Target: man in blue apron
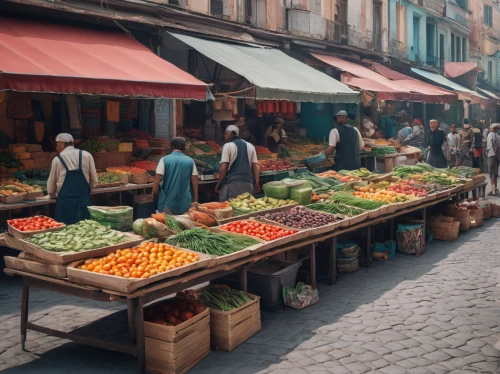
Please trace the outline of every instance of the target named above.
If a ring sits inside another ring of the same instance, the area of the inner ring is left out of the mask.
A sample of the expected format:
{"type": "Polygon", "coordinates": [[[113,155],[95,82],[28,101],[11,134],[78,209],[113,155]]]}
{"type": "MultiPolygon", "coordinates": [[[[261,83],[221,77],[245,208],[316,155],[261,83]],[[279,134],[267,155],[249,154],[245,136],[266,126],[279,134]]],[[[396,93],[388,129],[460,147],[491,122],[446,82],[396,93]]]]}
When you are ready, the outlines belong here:
{"type": "Polygon", "coordinates": [[[57,197],[55,215],[55,219],[68,225],[76,223],[82,220],[91,218],[87,207],[91,205],[90,190],[96,186],[98,182],[94,161],[90,153],[74,148],[74,142],[73,137],[69,134],[63,133],[56,136],[56,149],[60,154],[52,160],[51,170],[47,184],[47,192],[51,198],[57,197]]]}
{"type": "Polygon", "coordinates": [[[358,129],[347,124],[348,113],[342,109],[333,117],[337,124],[331,131],[329,137],[329,146],[325,152],[327,156],[332,154],[335,150],[334,162],[335,160],[334,170],[338,171],[343,170],[353,170],[361,168],[361,163],[358,151],[364,148],[364,142],[358,129]]]}
{"type": "Polygon", "coordinates": [[[184,214],[190,207],[192,203],[198,201],[198,172],[193,159],[183,153],[186,146],[186,139],[179,137],[172,140],[171,145],[173,149],[172,153],[162,158],[158,164],[154,181],[152,195],[154,199],[158,196],[158,189],[159,191],[158,206],[158,211],[176,215],[184,214]],[[159,185],[163,177],[163,184],[160,190],[159,185]]]}
{"type": "Polygon", "coordinates": [[[225,131],[225,138],[227,142],[223,147],[222,151],[220,173],[219,180],[216,186],[215,190],[219,195],[219,201],[223,202],[247,192],[252,194],[260,192],[259,181],[259,167],[255,147],[239,137],[239,128],[234,125],[229,125],[225,131]]]}

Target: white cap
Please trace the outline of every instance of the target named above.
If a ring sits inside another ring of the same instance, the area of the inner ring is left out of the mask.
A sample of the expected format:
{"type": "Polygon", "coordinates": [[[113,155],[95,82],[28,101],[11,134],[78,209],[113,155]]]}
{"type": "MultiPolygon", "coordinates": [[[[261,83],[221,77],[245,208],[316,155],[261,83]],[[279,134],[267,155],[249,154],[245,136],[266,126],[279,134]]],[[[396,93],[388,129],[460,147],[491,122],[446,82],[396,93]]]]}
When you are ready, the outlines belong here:
{"type": "Polygon", "coordinates": [[[58,142],[73,143],[74,141],[74,140],[71,134],[65,133],[61,133],[56,137],[55,141],[58,142]]]}
{"type": "Polygon", "coordinates": [[[348,115],[346,111],[344,110],[342,110],[338,112],[334,117],[341,116],[349,117],[348,116],[348,115]]]}
{"type": "Polygon", "coordinates": [[[495,128],[500,127],[500,123],[494,123],[490,125],[490,128],[495,128]]]}
{"type": "Polygon", "coordinates": [[[279,123],[284,124],[284,122],[285,122],[283,118],[278,116],[278,117],[275,118],[274,123],[277,124],[279,123]]]}
{"type": "Polygon", "coordinates": [[[239,128],[237,126],[233,125],[229,125],[225,130],[226,134],[228,132],[235,132],[238,137],[239,135],[239,128]]]}

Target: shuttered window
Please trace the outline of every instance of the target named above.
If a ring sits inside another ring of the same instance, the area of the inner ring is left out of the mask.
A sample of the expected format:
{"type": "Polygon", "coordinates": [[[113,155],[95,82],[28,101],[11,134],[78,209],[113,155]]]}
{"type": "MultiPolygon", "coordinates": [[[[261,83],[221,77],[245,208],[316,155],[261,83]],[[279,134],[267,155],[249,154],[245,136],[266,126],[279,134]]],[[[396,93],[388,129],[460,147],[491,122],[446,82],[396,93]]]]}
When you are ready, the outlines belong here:
{"type": "Polygon", "coordinates": [[[211,0],[210,9],[211,15],[217,15],[222,16],[223,14],[223,0],[211,0]]]}

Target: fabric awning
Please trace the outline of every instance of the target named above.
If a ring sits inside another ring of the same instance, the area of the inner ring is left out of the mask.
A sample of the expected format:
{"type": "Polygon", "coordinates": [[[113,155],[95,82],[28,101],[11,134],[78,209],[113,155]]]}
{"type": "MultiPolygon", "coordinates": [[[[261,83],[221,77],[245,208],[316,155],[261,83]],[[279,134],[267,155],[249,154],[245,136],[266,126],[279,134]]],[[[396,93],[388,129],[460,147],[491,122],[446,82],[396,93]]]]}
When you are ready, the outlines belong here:
{"type": "MultiPolygon", "coordinates": [[[[456,100],[456,95],[453,93],[440,88],[411,78],[402,74],[393,71],[389,69],[386,70],[395,73],[390,77],[385,76],[379,72],[373,70],[358,64],[353,63],[331,56],[313,53],[313,56],[327,64],[345,72],[342,76],[342,81],[352,87],[375,93],[378,100],[413,101],[430,103],[450,103],[456,100]]],[[[378,66],[383,67],[375,63],[373,67],[378,66]]]]}
{"type": "Polygon", "coordinates": [[[424,70],[416,68],[411,68],[412,72],[416,73],[416,74],[447,88],[456,91],[460,100],[464,100],[471,101],[472,104],[486,104],[489,99],[443,76],[439,74],[424,70]]]}
{"type": "Polygon", "coordinates": [[[12,18],[0,17],[0,90],[10,90],[32,92],[68,93],[133,97],[166,98],[180,98],[204,100],[211,95],[206,84],[159,57],[139,42],[122,32],[99,31],[64,25],[12,18]]]}
{"type": "Polygon", "coordinates": [[[242,76],[255,86],[255,95],[257,99],[300,101],[308,102],[355,103],[360,102],[360,94],[340,82],[317,70],[287,55],[280,50],[255,46],[224,43],[174,33],[170,34],[205,56],[225,67],[242,76]]]}

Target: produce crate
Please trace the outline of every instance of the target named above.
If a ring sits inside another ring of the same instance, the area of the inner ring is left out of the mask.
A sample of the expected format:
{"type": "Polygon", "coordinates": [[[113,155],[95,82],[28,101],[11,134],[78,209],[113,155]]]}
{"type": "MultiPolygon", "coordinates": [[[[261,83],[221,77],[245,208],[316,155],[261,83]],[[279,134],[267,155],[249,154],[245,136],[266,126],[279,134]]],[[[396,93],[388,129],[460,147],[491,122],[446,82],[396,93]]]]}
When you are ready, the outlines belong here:
{"type": "Polygon", "coordinates": [[[37,201],[35,200],[39,197],[41,197],[44,195],[43,192],[44,191],[37,191],[35,192],[27,192],[23,197],[24,201],[37,201]]]}
{"type": "Polygon", "coordinates": [[[132,158],[132,152],[101,152],[97,153],[94,153],[93,156],[95,164],[96,169],[105,170],[109,167],[121,166],[126,165],[130,165],[132,158]]]}
{"type": "Polygon", "coordinates": [[[210,312],[207,307],[203,312],[177,326],[166,326],[146,321],[144,323],[145,346],[146,356],[146,367],[151,371],[156,372],[174,374],[182,374],[188,371],[210,353],[210,312]]]}
{"type": "Polygon", "coordinates": [[[245,294],[254,300],[236,309],[229,311],[222,311],[210,309],[210,334],[211,345],[218,349],[230,352],[261,330],[260,297],[252,294],[247,293],[245,294]]]}
{"type": "MultiPolygon", "coordinates": [[[[36,234],[40,234],[48,232],[56,232],[61,230],[65,228],[67,226],[65,225],[61,226],[42,230],[32,231],[21,231],[8,224],[8,233],[17,239],[23,239],[28,238],[36,234]]],[[[45,216],[40,216],[43,217],[45,216]]]]}
{"type": "Polygon", "coordinates": [[[0,196],[0,202],[6,204],[15,204],[22,203],[24,199],[24,195],[27,193],[23,193],[13,196],[0,196]]]}
{"type": "Polygon", "coordinates": [[[20,257],[24,252],[18,257],[4,256],[5,263],[7,268],[14,269],[25,272],[47,276],[57,278],[66,278],[67,276],[66,265],[56,264],[41,260],[37,261],[31,259],[20,257]]]}

